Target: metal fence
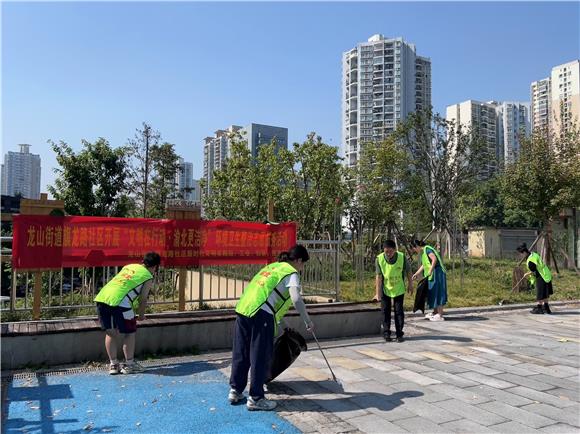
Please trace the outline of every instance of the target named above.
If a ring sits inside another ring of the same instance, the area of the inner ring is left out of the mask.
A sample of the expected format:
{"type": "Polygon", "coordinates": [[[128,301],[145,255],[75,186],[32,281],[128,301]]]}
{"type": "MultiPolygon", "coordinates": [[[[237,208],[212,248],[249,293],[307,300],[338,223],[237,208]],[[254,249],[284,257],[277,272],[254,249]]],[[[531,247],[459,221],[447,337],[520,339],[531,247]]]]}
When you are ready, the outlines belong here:
{"type": "MultiPolygon", "coordinates": [[[[155,311],[177,311],[179,300],[179,287],[180,273],[186,273],[184,286],[185,310],[232,307],[239,298],[248,282],[263,265],[253,264],[249,265],[230,265],[179,269],[163,268],[157,276],[153,291],[149,298],[148,303],[153,306],[155,311]]],[[[67,268],[56,271],[46,271],[41,274],[42,284],[41,310],[45,317],[66,317],[90,314],[89,310],[94,308],[94,298],[100,288],[119,271],[119,267],[92,267],[88,268],[67,268]]],[[[339,299],[340,251],[338,241],[316,240],[299,240],[309,250],[310,258],[301,274],[301,280],[304,295],[314,301],[319,297],[339,299]]],[[[3,313],[9,312],[24,313],[32,311],[35,278],[38,274],[5,269],[3,264],[1,309],[3,313]]]]}

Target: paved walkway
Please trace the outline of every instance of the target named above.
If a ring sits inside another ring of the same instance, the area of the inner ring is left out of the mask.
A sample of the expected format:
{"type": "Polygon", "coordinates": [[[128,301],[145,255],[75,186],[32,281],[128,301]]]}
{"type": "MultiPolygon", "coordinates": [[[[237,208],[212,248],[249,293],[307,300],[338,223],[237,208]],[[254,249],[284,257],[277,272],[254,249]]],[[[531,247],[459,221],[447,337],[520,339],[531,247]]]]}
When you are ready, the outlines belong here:
{"type": "Polygon", "coordinates": [[[554,315],[531,315],[524,311],[472,314],[450,317],[444,322],[413,321],[406,324],[407,342],[387,344],[376,337],[324,342],[325,352],[341,384],[334,383],[314,342],[285,373],[269,386],[269,396],[280,400],[279,411],[272,413],[247,412],[243,406],[229,406],[226,401],[229,353],[151,361],[148,372],[133,376],[108,376],[102,369],[69,371],[63,375],[17,376],[6,389],[3,433],[39,432],[46,433],[126,432],[161,433],[206,432],[358,432],[381,433],[415,432],[510,433],[557,432],[580,433],[580,308],[554,308],[554,315]]]}

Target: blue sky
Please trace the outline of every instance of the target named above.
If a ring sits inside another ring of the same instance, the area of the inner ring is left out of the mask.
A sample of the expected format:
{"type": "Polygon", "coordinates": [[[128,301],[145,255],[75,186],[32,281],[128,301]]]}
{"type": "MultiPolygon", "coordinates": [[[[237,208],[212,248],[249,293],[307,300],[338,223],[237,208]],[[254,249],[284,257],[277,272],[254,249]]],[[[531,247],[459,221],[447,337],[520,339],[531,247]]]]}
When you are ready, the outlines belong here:
{"type": "Polygon", "coordinates": [[[42,192],[53,181],[56,162],[46,140],[64,140],[79,150],[81,138],[92,141],[102,135],[116,147],[123,144],[145,120],[162,133],[164,139],[176,145],[177,152],[193,164],[196,178],[202,175],[202,138],[231,124],[263,123],[288,127],[290,142],[301,141],[309,131],[316,131],[330,144],[340,146],[341,76],[341,54],[375,33],[401,37],[417,46],[417,53],[432,59],[433,106],[442,113],[446,105],[470,99],[529,101],[529,82],[549,76],[551,67],[580,57],[580,7],[578,2],[457,3],[376,3],[155,3],[151,2],[51,3],[2,3],[2,151],[17,150],[17,143],[29,143],[42,159],[42,192]]]}

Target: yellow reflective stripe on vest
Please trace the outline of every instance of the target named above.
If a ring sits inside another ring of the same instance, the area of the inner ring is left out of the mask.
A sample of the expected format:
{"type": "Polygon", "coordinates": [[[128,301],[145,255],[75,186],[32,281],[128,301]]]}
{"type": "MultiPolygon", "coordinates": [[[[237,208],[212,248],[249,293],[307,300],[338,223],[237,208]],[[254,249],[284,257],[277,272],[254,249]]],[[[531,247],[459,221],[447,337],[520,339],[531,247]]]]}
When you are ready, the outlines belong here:
{"type": "Polygon", "coordinates": [[[132,290],[147,281],[153,278],[152,274],[147,269],[144,265],[138,264],[130,264],[120,269],[122,270],[102,288],[93,301],[104,303],[110,306],[118,306],[126,295],[132,290]]]}
{"type": "Polygon", "coordinates": [[[403,277],[404,259],[404,254],[400,252],[397,252],[397,258],[395,264],[390,264],[387,259],[385,253],[382,253],[377,256],[378,263],[382,273],[384,281],[383,288],[383,292],[389,297],[395,297],[404,294],[405,290],[403,277]]]}
{"type": "MultiPolygon", "coordinates": [[[[547,283],[551,282],[552,278],[551,272],[547,265],[544,264],[539,254],[534,252],[527,257],[526,265],[529,271],[531,271],[529,267],[530,262],[535,264],[536,268],[543,280],[547,283]]],[[[534,286],[536,279],[534,273],[529,276],[530,283],[534,286]]]]}

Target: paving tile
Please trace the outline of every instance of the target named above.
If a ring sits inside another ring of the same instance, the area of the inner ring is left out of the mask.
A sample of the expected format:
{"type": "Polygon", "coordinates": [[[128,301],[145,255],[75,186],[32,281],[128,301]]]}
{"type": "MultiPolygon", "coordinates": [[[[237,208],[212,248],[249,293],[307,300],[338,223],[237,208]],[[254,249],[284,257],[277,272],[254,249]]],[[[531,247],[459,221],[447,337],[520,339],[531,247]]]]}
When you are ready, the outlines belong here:
{"type": "Polygon", "coordinates": [[[359,361],[351,359],[344,357],[329,357],[328,360],[330,365],[333,366],[337,365],[350,370],[354,370],[367,368],[367,366],[359,361]]]}
{"type": "MultiPolygon", "coordinates": [[[[571,407],[576,406],[579,402],[572,400],[568,397],[563,395],[558,395],[551,393],[543,392],[520,386],[517,387],[511,388],[506,390],[507,392],[519,395],[524,397],[538,402],[547,404],[552,405],[559,408],[566,407],[571,407]]],[[[566,389],[554,389],[554,391],[564,390],[566,389]]]]}
{"type": "Polygon", "coordinates": [[[563,410],[550,405],[544,404],[538,404],[534,403],[520,408],[521,409],[547,417],[558,422],[561,422],[578,427],[580,427],[580,413],[577,411],[570,411],[570,409],[563,410]]]}
{"type": "MultiPolygon", "coordinates": [[[[497,424],[506,421],[506,418],[491,412],[485,410],[475,405],[471,405],[456,399],[443,401],[432,404],[435,405],[464,417],[465,418],[486,426],[497,424]]],[[[484,403],[479,405],[485,405],[484,403]]]]}
{"type": "Polygon", "coordinates": [[[362,362],[368,366],[379,371],[388,372],[390,372],[401,369],[400,367],[396,365],[386,361],[377,360],[375,359],[370,358],[368,359],[362,359],[362,362]]]}
{"type": "Polygon", "coordinates": [[[530,427],[523,425],[517,422],[511,421],[503,423],[494,425],[488,428],[500,433],[528,434],[540,432],[530,427]]]}
{"type": "Polygon", "coordinates": [[[472,421],[465,419],[454,421],[441,424],[440,426],[448,432],[458,433],[465,434],[478,434],[495,433],[496,431],[491,430],[484,426],[472,421]]]}
{"type": "Polygon", "coordinates": [[[388,372],[380,371],[372,368],[368,368],[357,371],[357,374],[360,374],[365,377],[365,382],[366,379],[375,381],[383,384],[389,386],[396,383],[407,382],[404,378],[392,374],[397,371],[388,372]]]}
{"type": "Polygon", "coordinates": [[[563,388],[578,391],[580,391],[580,383],[576,377],[558,378],[540,374],[534,374],[529,378],[536,380],[552,385],[558,388],[563,388]]]}
{"type": "Polygon", "coordinates": [[[397,356],[397,357],[411,361],[419,361],[426,360],[426,357],[418,353],[415,353],[401,350],[391,351],[392,354],[397,356]]]}
{"type": "Polygon", "coordinates": [[[448,431],[436,424],[425,418],[421,417],[414,417],[412,418],[397,420],[396,419],[393,423],[411,432],[416,433],[447,433],[448,431]]]}
{"type": "Polygon", "coordinates": [[[521,406],[533,403],[534,401],[514,393],[509,392],[512,389],[500,389],[486,385],[480,385],[478,386],[470,387],[465,389],[466,391],[479,394],[490,398],[493,400],[498,401],[514,406],[521,406]]]}
{"type": "Polygon", "coordinates": [[[469,371],[477,372],[484,375],[496,375],[502,373],[503,371],[487,367],[482,364],[476,364],[463,361],[456,363],[456,366],[463,367],[469,371]]]}
{"type": "Polygon", "coordinates": [[[509,420],[515,421],[524,425],[535,429],[554,424],[556,421],[550,418],[524,410],[524,409],[516,407],[500,402],[495,401],[477,405],[483,409],[492,412],[504,417],[509,420]]]}
{"type": "Polygon", "coordinates": [[[502,364],[502,363],[486,361],[485,366],[490,368],[495,369],[509,373],[525,377],[530,376],[537,375],[537,373],[533,371],[528,370],[521,367],[521,364],[510,365],[502,364]]]}
{"type": "Polygon", "coordinates": [[[565,424],[560,423],[556,424],[541,428],[539,431],[541,432],[550,433],[556,433],[569,434],[576,433],[578,432],[578,428],[565,424]]]}
{"type": "Polygon", "coordinates": [[[578,375],[578,369],[562,365],[542,366],[530,363],[525,363],[520,365],[520,367],[535,372],[558,378],[564,378],[578,375]]]}
{"type": "Polygon", "coordinates": [[[561,388],[556,388],[558,389],[554,389],[546,391],[546,393],[562,398],[566,398],[571,401],[579,402],[580,400],[580,391],[578,390],[572,390],[561,388]]]}
{"type": "Polygon", "coordinates": [[[473,392],[472,390],[464,389],[452,385],[446,384],[440,384],[427,387],[429,390],[447,399],[454,398],[452,399],[457,399],[469,404],[477,404],[491,401],[491,398],[481,394],[473,392]]]}
{"type": "Polygon", "coordinates": [[[432,371],[424,374],[429,377],[439,380],[444,383],[453,385],[459,387],[464,387],[477,386],[479,383],[475,381],[467,379],[456,374],[451,374],[446,372],[436,371],[432,371]]]}
{"type": "Polygon", "coordinates": [[[440,424],[456,420],[463,418],[462,417],[452,412],[444,410],[437,406],[426,402],[420,399],[410,399],[405,401],[405,409],[414,413],[418,416],[424,417],[433,423],[440,424]]]}
{"type": "Polygon", "coordinates": [[[461,366],[457,366],[457,363],[445,363],[435,360],[427,360],[422,362],[423,365],[431,367],[436,370],[452,373],[454,374],[459,373],[467,372],[466,368],[461,366]]]}
{"type": "Polygon", "coordinates": [[[371,357],[378,360],[384,360],[382,361],[393,360],[398,359],[398,357],[390,353],[381,350],[370,348],[367,348],[363,349],[357,349],[356,351],[366,356],[371,357]]]}
{"type": "Polygon", "coordinates": [[[478,364],[482,364],[488,362],[489,360],[470,354],[459,354],[453,356],[457,358],[458,359],[468,362],[478,364]]]}
{"type": "Polygon", "coordinates": [[[311,381],[318,381],[327,380],[331,378],[329,373],[324,372],[320,369],[308,367],[303,368],[296,368],[295,370],[299,376],[311,381]]]}
{"type": "Polygon", "coordinates": [[[409,381],[425,386],[442,383],[440,381],[415,372],[408,370],[400,370],[393,372],[393,374],[402,378],[409,381]]]}
{"type": "MultiPolygon", "coordinates": [[[[331,365],[333,371],[338,380],[342,382],[350,383],[366,381],[368,378],[360,374],[360,370],[353,371],[340,366],[336,366],[332,367],[331,365]]],[[[327,372],[331,373],[329,372],[327,367],[327,372]]]]}
{"type": "Polygon", "coordinates": [[[463,377],[477,382],[483,384],[502,389],[505,388],[513,387],[516,385],[497,378],[500,376],[489,376],[485,375],[475,372],[464,372],[466,373],[457,374],[463,377]]]}
{"type": "Polygon", "coordinates": [[[365,433],[395,433],[393,434],[402,433],[407,433],[410,432],[386,420],[375,414],[370,414],[349,419],[349,423],[365,433]]]}
{"type": "Polygon", "coordinates": [[[516,375],[507,373],[509,374],[499,374],[494,377],[497,379],[512,383],[516,385],[520,385],[529,388],[540,391],[545,391],[556,388],[554,386],[532,379],[528,377],[523,377],[516,375]]]}
{"type": "Polygon", "coordinates": [[[315,395],[309,396],[309,400],[313,401],[314,403],[338,416],[342,420],[348,420],[349,418],[363,416],[368,414],[368,411],[362,408],[349,396],[344,397],[342,396],[337,397],[336,394],[322,394],[320,395],[315,395]]]}
{"type": "Polygon", "coordinates": [[[415,362],[403,361],[398,360],[396,361],[390,362],[401,369],[406,369],[415,372],[422,373],[431,371],[435,370],[432,367],[426,366],[422,364],[419,362],[415,362]]]}
{"type": "Polygon", "coordinates": [[[455,361],[456,360],[452,358],[439,353],[432,352],[426,351],[428,352],[420,352],[419,354],[430,359],[438,361],[444,363],[450,363],[455,361]]]}

